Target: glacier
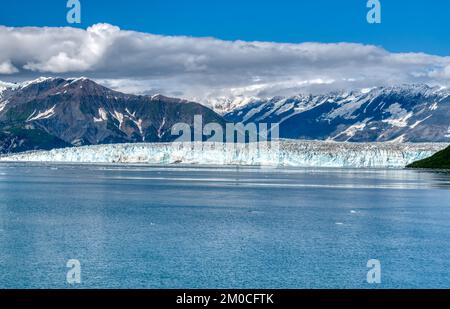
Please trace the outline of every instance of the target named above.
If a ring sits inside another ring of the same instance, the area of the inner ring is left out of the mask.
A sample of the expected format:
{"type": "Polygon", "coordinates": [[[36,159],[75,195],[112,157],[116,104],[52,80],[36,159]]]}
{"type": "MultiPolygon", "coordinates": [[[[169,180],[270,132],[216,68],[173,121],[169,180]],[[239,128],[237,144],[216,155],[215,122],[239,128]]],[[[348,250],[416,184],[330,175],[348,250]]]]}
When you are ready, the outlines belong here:
{"type": "Polygon", "coordinates": [[[227,144],[207,142],[183,143],[149,143],[115,144],[76,147],[50,150],[51,151],[35,151],[1,156],[0,161],[7,162],[42,162],[65,163],[130,164],[148,164],[155,165],[186,164],[209,165],[244,165],[282,167],[325,167],[348,168],[402,168],[415,161],[423,159],[447,147],[447,143],[356,143],[325,141],[307,141],[281,140],[268,143],[227,144]]]}

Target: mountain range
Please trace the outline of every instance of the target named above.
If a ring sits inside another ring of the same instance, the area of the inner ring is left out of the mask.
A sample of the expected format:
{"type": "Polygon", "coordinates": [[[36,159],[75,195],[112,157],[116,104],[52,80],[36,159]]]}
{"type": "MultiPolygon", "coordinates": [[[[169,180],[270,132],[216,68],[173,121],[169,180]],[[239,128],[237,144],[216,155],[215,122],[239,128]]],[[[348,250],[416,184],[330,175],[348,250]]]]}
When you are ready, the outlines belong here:
{"type": "Polygon", "coordinates": [[[251,102],[233,109],[225,114],[225,118],[229,121],[280,123],[280,137],[294,139],[343,141],[352,142],[385,142],[389,141],[406,142],[450,142],[450,90],[439,87],[430,87],[426,85],[405,85],[393,87],[384,87],[347,92],[335,92],[323,95],[299,95],[287,98],[279,97],[261,100],[254,98],[251,102]]]}
{"type": "Polygon", "coordinates": [[[39,149],[48,149],[72,146],[141,142],[170,142],[178,137],[171,134],[171,129],[174,124],[181,122],[193,125],[194,115],[202,115],[204,121],[224,124],[224,119],[209,108],[205,107],[200,104],[184,100],[165,97],[161,95],[149,96],[130,95],[111,90],[85,78],[72,79],[52,78],[41,78],[34,81],[17,85],[5,84],[0,92],[0,153],[16,152],[39,149]]]}
{"type": "Polygon", "coordinates": [[[148,96],[126,94],[106,88],[87,78],[68,79],[58,78],[40,78],[33,81],[16,84],[0,82],[0,153],[5,153],[86,145],[146,142],[171,142],[178,137],[171,134],[172,125],[181,122],[193,126],[195,115],[202,115],[204,123],[214,122],[223,126],[228,122],[279,123],[280,138],[358,142],[450,142],[450,91],[444,88],[421,85],[407,85],[314,95],[299,95],[291,97],[255,98],[227,98],[215,101],[222,102],[211,107],[187,100],[171,98],[160,95],[148,96]]]}

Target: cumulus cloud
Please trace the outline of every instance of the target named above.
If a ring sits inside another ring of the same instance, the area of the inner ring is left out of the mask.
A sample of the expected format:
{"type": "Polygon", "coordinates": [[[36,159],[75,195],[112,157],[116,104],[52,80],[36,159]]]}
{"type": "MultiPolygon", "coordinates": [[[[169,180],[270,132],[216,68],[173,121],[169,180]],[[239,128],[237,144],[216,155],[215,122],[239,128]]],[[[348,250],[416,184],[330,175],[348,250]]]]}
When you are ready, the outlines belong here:
{"type": "Polygon", "coordinates": [[[225,41],[212,38],[199,38],[180,36],[164,36],[123,30],[108,24],[96,24],[85,30],[72,28],[27,27],[23,28],[0,27],[0,79],[23,79],[35,75],[88,76],[116,89],[136,93],[159,93],[180,96],[201,101],[209,97],[235,95],[269,96],[350,88],[360,88],[403,83],[422,83],[446,85],[450,83],[450,57],[435,56],[422,53],[391,53],[381,47],[361,44],[345,43],[326,44],[318,43],[286,44],[266,42],[225,41]]]}
{"type": "Polygon", "coordinates": [[[19,72],[17,68],[13,66],[9,60],[2,63],[0,63],[0,74],[6,74],[4,75],[11,74],[19,72]]]}

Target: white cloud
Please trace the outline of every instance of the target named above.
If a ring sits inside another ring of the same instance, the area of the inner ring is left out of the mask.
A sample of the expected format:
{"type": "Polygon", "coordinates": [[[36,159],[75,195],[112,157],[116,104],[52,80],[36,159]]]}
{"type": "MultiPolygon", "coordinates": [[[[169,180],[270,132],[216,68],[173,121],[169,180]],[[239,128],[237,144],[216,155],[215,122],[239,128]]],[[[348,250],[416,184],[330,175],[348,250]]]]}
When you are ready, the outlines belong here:
{"type": "Polygon", "coordinates": [[[450,80],[450,65],[448,65],[448,66],[434,70],[431,72],[430,72],[429,76],[433,78],[450,80]]]}
{"type": "Polygon", "coordinates": [[[85,30],[67,27],[61,28],[40,28],[32,27],[20,28],[0,27],[0,79],[22,79],[42,75],[76,76],[83,75],[96,79],[118,90],[143,93],[161,93],[200,100],[210,96],[245,95],[263,96],[284,95],[307,91],[321,91],[344,88],[367,88],[375,86],[405,83],[422,83],[446,85],[450,84],[450,57],[435,56],[422,53],[391,53],[380,47],[368,45],[348,43],[325,44],[317,43],[287,44],[264,42],[224,41],[212,38],[198,38],[179,36],[163,36],[122,30],[109,24],[97,24],[85,30]]]}
{"type": "Polygon", "coordinates": [[[13,66],[9,60],[2,63],[0,63],[0,74],[5,74],[5,75],[9,74],[13,74],[19,72],[17,68],[13,66]]]}

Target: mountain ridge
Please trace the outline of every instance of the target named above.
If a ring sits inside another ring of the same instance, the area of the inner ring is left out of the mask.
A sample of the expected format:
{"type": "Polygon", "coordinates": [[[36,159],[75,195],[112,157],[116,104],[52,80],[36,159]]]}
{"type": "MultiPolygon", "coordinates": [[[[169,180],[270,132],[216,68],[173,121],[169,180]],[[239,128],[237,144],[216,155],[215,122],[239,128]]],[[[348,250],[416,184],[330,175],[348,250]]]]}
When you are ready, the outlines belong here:
{"type": "Polygon", "coordinates": [[[194,122],[194,115],[202,115],[204,120],[208,122],[214,122],[224,125],[223,118],[208,108],[194,102],[162,96],[142,96],[121,93],[102,86],[87,78],[68,79],[58,78],[42,78],[34,81],[20,84],[8,89],[3,89],[0,95],[0,152],[4,153],[40,149],[49,149],[60,147],[116,143],[145,142],[170,142],[178,137],[171,134],[171,128],[176,123],[185,123],[192,127],[194,122]]]}
{"type": "Polygon", "coordinates": [[[280,124],[280,137],[296,139],[312,139],[357,142],[385,142],[389,141],[410,142],[450,142],[450,90],[439,87],[432,87],[422,84],[407,85],[386,87],[381,87],[357,91],[338,91],[320,95],[302,94],[291,97],[277,97],[260,101],[256,100],[249,104],[238,108],[224,115],[228,121],[259,122],[274,122],[280,124]]]}
{"type": "Polygon", "coordinates": [[[300,94],[290,97],[279,96],[266,99],[241,97],[237,99],[221,97],[216,102],[226,102],[221,107],[228,106],[232,110],[222,115],[204,105],[184,99],[171,98],[160,94],[151,96],[127,94],[107,88],[85,77],[76,78],[42,77],[37,79],[17,84],[0,82],[0,153],[4,153],[75,146],[122,143],[153,142],[170,142],[176,139],[170,132],[175,123],[183,122],[192,127],[194,115],[201,115],[205,123],[215,122],[224,127],[227,122],[238,123],[278,123],[280,130],[280,138],[290,139],[359,142],[437,142],[450,143],[450,90],[442,87],[431,87],[424,84],[416,84],[374,88],[350,91],[335,91],[320,95],[300,94]]]}

